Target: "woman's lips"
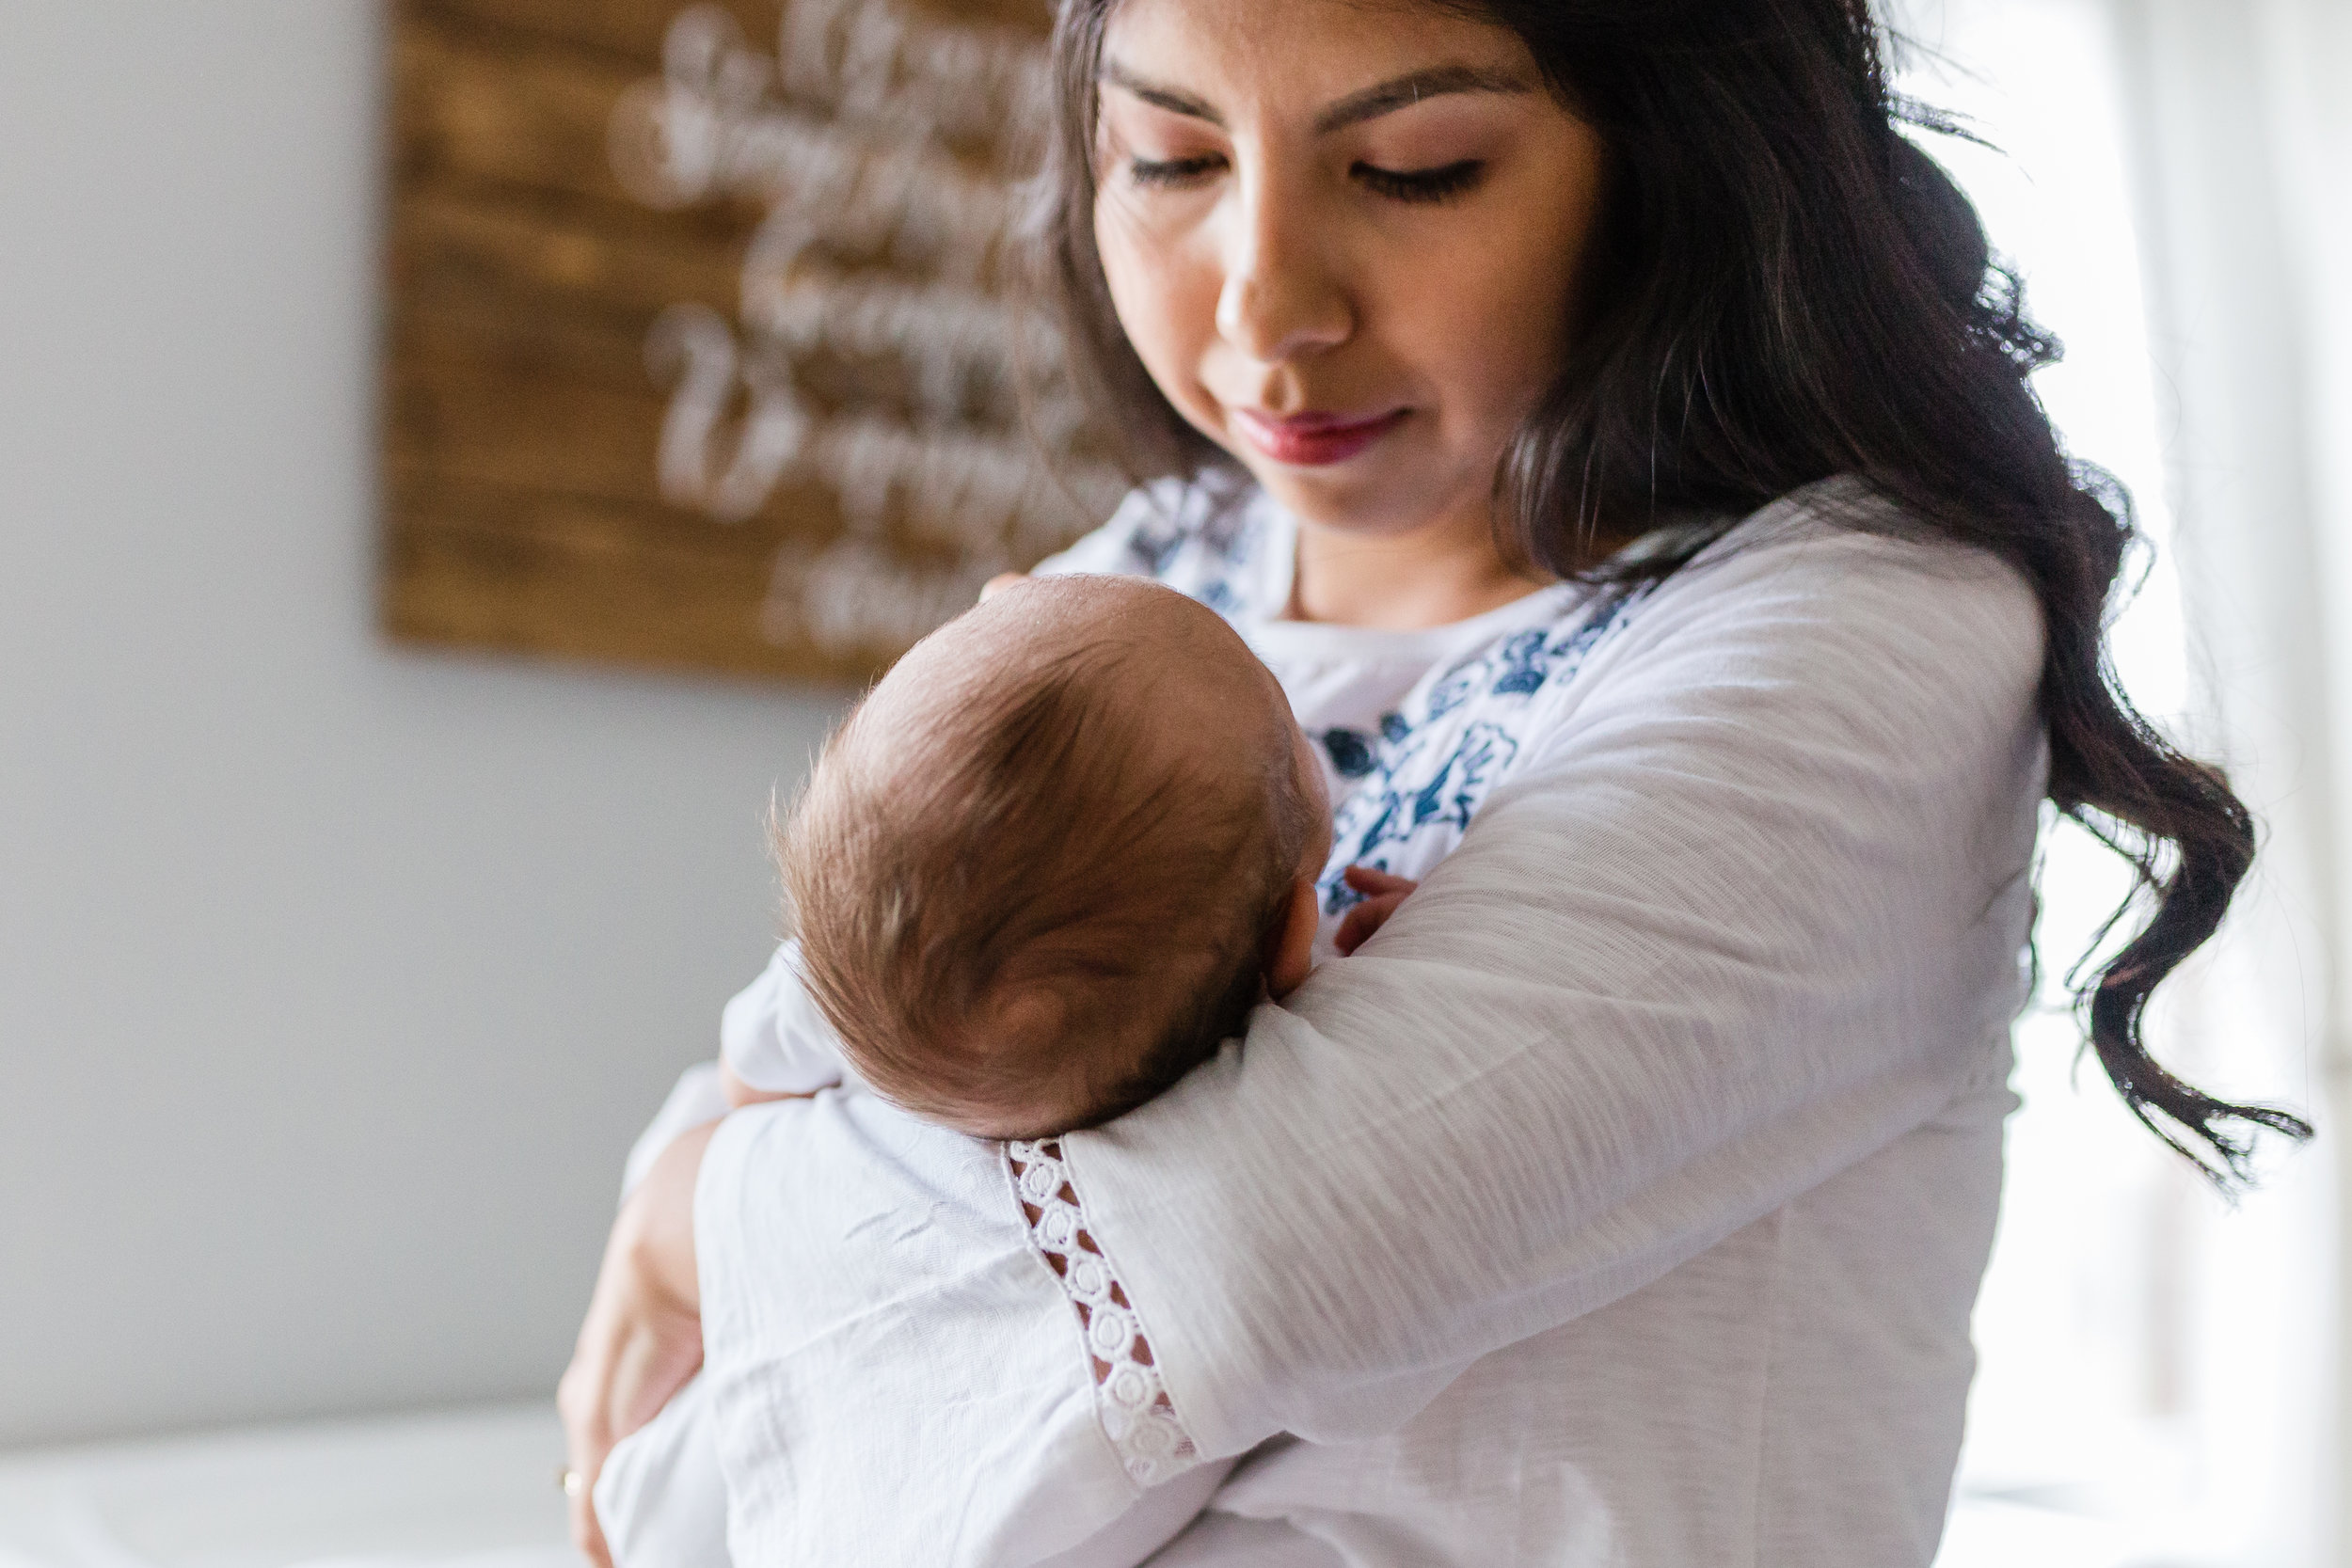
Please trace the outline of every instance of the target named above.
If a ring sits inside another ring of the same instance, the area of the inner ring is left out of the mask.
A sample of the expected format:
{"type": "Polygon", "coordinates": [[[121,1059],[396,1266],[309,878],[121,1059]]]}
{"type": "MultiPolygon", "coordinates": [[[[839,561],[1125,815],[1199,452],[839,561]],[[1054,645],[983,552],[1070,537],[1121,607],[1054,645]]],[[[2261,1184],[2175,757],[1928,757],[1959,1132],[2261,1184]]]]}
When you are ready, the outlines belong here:
{"type": "Polygon", "coordinates": [[[1359,453],[1398,426],[1410,413],[1404,408],[1371,416],[1311,412],[1279,418],[1247,409],[1234,410],[1234,420],[1247,440],[1279,464],[1315,467],[1339,463],[1359,453]]]}

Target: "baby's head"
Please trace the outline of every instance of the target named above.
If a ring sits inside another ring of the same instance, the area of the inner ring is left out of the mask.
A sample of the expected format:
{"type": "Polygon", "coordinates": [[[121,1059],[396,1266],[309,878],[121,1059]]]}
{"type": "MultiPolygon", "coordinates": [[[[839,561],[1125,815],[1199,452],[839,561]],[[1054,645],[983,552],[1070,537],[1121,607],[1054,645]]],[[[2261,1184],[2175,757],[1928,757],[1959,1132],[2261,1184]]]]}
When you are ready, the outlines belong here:
{"type": "Polygon", "coordinates": [[[893,668],[831,741],[782,834],[780,851],[810,993],[839,1034],[849,1064],[876,1090],[915,1113],[985,1137],[1034,1136],[1094,1124],[1151,1098],[1216,1050],[1267,987],[1279,994],[1304,977],[1315,923],[1314,881],[1329,844],[1322,779],[1278,684],[1222,619],[1182,594],[1131,578],[1070,577],[1017,583],[928,638],[893,668]]]}

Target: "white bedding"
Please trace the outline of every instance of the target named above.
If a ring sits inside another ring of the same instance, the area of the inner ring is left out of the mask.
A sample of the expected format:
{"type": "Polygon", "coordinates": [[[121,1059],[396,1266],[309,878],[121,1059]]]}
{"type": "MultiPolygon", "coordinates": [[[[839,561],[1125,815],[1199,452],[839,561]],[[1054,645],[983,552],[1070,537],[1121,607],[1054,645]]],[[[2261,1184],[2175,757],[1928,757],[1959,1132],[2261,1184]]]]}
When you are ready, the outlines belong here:
{"type": "Polygon", "coordinates": [[[564,1500],[554,1481],[564,1445],[552,1407],[536,1402],[435,1415],[290,1425],[155,1441],[0,1455],[0,1568],[580,1568],[581,1560],[568,1545],[564,1500]]]}
{"type": "MultiPolygon", "coordinates": [[[[134,1444],[0,1454],[0,1568],[581,1568],[567,1541],[563,1503],[553,1482],[562,1437],[551,1407],[535,1402],[421,1417],[301,1424],[134,1444]]],[[[2118,1568],[2128,1558],[2118,1539],[2090,1523],[2043,1510],[1963,1496],[1937,1568],[2118,1568]]]]}

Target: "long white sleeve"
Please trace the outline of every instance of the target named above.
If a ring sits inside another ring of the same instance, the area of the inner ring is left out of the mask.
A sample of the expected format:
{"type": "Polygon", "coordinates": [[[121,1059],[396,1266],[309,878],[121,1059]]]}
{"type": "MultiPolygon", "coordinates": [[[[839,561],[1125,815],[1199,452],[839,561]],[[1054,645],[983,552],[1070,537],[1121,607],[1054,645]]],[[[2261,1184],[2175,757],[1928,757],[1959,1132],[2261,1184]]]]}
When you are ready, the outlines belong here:
{"type": "MultiPolygon", "coordinates": [[[[1760,1562],[1892,1563],[1931,1550],[1966,1377],[1965,1320],[1986,1232],[2044,754],[2036,705],[2042,631],[2031,594],[2008,570],[1967,553],[1818,528],[1783,508],[1675,577],[1545,687],[1490,797],[1470,800],[1466,749],[1396,800],[1406,825],[1476,816],[1378,939],[1317,976],[1168,1094],[1105,1128],[1059,1140],[1068,1196],[1102,1263],[1095,1319],[1139,1332],[1148,1400],[1177,1434],[1174,1463],[1137,1459],[1073,1311],[1081,1288],[1045,1263],[1009,1184],[993,1185],[974,1148],[917,1123],[828,1145],[825,1198],[791,1188],[799,1112],[722,1130],[698,1199],[713,1371],[748,1452],[775,1454],[753,1509],[798,1539],[866,1540],[871,1560],[1015,1563],[1000,1547],[1045,1513],[1071,1540],[1116,1517],[1146,1480],[1294,1433],[1314,1445],[1359,1444],[1407,1429],[1481,1355],[1534,1343],[1590,1382],[1518,1417],[1605,1451],[1613,1412],[1671,1411],[1672,1465],[1723,1468],[1730,1524],[1607,1530],[1616,1481],[1570,1454],[1557,1527],[1601,1544],[1541,1561],[1677,1561],[1671,1547],[1628,1557],[1627,1539],[1728,1542],[1760,1562]],[[919,1292],[859,1308],[856,1332],[878,1354],[852,1407],[810,1405],[809,1346],[761,1338],[762,1307],[825,1257],[765,1260],[766,1240],[787,1230],[832,1247],[943,1245],[919,1292]],[[926,1453],[967,1456],[970,1469],[872,1496],[814,1487],[781,1450],[821,1443],[826,1475],[885,1474],[918,1426],[926,1453]],[[1885,1472],[1881,1497],[1781,1506],[1834,1493],[1858,1451],[1885,1472]],[[934,1169],[903,1204],[825,1211],[934,1169]],[[1610,1304],[1687,1282],[1637,1319],[1610,1304]],[[1788,1397],[1813,1402],[1813,1427],[1779,1427],[1788,1397]],[[1896,1429],[1920,1399],[1936,1406],[1917,1432],[1896,1429]],[[1590,1323],[1583,1344],[1539,1338],[1590,1323]],[[770,1421],[788,1388],[796,1425],[770,1421]]],[[[1268,1501],[1278,1453],[1229,1487],[1236,1512],[1290,1518],[1354,1562],[1481,1561],[1346,1524],[1416,1484],[1461,1496],[1463,1478],[1414,1481],[1393,1453],[1329,1494],[1268,1501]]],[[[1452,701],[1456,734],[1478,738],[1479,700],[1452,701]]],[[[1492,1424],[1492,1411],[1438,1412],[1463,1432],[1492,1424]]],[[[1524,1477],[1494,1494],[1509,1509],[1535,1489],[1524,1477]]]]}
{"type": "Polygon", "coordinates": [[[1112,1127],[1064,1140],[1090,1227],[1134,1300],[1173,1404],[1204,1454],[1235,1453],[1284,1430],[1318,1441],[1365,1436],[1403,1422],[1474,1356],[1603,1307],[1929,1119],[1980,1069],[2015,1012],[2043,752],[2036,705],[2042,631],[2029,592],[2009,572],[1959,553],[1850,534],[1758,541],[1670,581],[1580,677],[1584,693],[1376,940],[1255,1021],[1248,1042],[1112,1127]]]}

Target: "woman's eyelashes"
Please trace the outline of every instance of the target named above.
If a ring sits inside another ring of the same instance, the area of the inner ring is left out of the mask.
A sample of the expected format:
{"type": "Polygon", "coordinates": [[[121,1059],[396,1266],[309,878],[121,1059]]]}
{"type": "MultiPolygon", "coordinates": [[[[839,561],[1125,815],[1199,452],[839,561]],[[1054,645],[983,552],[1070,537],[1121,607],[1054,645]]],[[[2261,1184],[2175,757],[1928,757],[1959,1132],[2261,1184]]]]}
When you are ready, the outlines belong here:
{"type": "MultiPolygon", "coordinates": [[[[1483,180],[1486,166],[1483,160],[1468,159],[1421,169],[1394,170],[1359,161],[1349,168],[1350,177],[1364,188],[1389,200],[1422,204],[1439,203],[1470,191],[1483,180]]],[[[1227,164],[1223,155],[1210,155],[1161,160],[1135,158],[1128,163],[1129,177],[1134,183],[1144,188],[1184,188],[1202,183],[1223,170],[1227,164]]]]}
{"type": "Polygon", "coordinates": [[[1219,169],[1225,162],[1221,156],[1212,154],[1185,158],[1156,160],[1138,157],[1131,160],[1129,166],[1130,178],[1136,184],[1147,187],[1180,187],[1198,183],[1219,169]]]}
{"type": "Polygon", "coordinates": [[[1439,203],[1468,192],[1481,182],[1486,166],[1482,160],[1468,159],[1422,169],[1396,171],[1359,162],[1351,166],[1350,174],[1366,188],[1389,199],[1414,203],[1439,203]]]}

